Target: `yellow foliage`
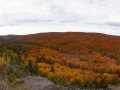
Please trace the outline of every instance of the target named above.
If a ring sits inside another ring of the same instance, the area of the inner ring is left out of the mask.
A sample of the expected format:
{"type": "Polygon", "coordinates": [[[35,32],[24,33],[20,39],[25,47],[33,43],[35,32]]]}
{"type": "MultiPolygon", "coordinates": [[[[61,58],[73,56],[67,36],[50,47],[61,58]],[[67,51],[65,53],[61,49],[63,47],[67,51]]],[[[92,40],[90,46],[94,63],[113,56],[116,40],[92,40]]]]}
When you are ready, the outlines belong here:
{"type": "Polygon", "coordinates": [[[103,76],[103,78],[108,78],[110,75],[106,73],[104,73],[103,76]]]}

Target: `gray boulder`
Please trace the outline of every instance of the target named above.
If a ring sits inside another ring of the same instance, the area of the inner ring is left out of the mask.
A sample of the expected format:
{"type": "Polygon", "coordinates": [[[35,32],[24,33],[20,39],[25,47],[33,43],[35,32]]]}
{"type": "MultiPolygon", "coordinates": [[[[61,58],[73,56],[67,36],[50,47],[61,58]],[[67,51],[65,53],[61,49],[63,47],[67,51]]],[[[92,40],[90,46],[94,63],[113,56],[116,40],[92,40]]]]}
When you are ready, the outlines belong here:
{"type": "Polygon", "coordinates": [[[110,86],[108,90],[120,90],[120,87],[118,86],[111,86],[111,88],[110,86]]]}
{"type": "Polygon", "coordinates": [[[7,90],[7,89],[4,85],[4,84],[0,82],[0,90],[7,90]]]}
{"type": "Polygon", "coordinates": [[[51,81],[47,79],[40,76],[34,76],[36,77],[32,76],[28,76],[25,78],[21,78],[26,81],[25,82],[23,85],[25,88],[29,88],[31,90],[58,90],[58,89],[55,84],[51,81]]]}
{"type": "Polygon", "coordinates": [[[67,87],[59,89],[61,90],[80,90],[80,89],[73,86],[69,86],[67,87]]]}
{"type": "MultiPolygon", "coordinates": [[[[47,79],[40,76],[28,76],[21,79],[26,81],[25,82],[23,85],[23,87],[27,88],[31,90],[104,90],[104,89],[80,89],[73,86],[63,87],[65,88],[60,88],[57,86],[51,81],[47,79]]],[[[120,90],[120,87],[116,86],[112,86],[107,89],[105,89],[106,90],[120,90]]],[[[0,90],[7,90],[3,88],[5,87],[4,86],[0,84],[1,86],[0,85],[0,90]],[[1,89],[2,86],[3,89],[1,89]]]]}

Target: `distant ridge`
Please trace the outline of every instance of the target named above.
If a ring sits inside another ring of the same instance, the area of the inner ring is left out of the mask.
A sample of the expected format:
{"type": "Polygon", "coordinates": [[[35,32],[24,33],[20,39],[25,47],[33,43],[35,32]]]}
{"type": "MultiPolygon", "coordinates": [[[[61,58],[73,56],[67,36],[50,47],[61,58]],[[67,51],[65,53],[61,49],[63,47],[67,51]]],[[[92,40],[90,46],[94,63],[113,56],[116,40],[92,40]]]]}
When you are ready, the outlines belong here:
{"type": "Polygon", "coordinates": [[[0,39],[6,39],[4,40],[9,39],[15,39],[22,36],[23,35],[2,35],[1,34],[0,39]]]}
{"type": "Polygon", "coordinates": [[[91,32],[44,32],[40,33],[36,33],[23,35],[12,34],[4,35],[0,35],[0,37],[8,37],[21,36],[26,36],[31,35],[44,34],[60,34],[71,33],[75,33],[88,34],[99,34],[103,35],[112,36],[118,37],[120,36],[111,35],[103,33],[91,32]]]}
{"type": "Polygon", "coordinates": [[[59,38],[71,36],[71,39],[73,37],[80,38],[84,37],[89,38],[89,40],[94,39],[98,40],[96,39],[104,39],[109,40],[120,39],[120,36],[116,36],[100,33],[93,33],[79,32],[47,32],[45,33],[38,33],[34,34],[22,35],[0,35],[0,41],[9,40],[22,41],[20,40],[24,41],[28,41],[28,40],[33,42],[34,40],[35,42],[41,39],[45,40],[48,39],[59,38]]]}

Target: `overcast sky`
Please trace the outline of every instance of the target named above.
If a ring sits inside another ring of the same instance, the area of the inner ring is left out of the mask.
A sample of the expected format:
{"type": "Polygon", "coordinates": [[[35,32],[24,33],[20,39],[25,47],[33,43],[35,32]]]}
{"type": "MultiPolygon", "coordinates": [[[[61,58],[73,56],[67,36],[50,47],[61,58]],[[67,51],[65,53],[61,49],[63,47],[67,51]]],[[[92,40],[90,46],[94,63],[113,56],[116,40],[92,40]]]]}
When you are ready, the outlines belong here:
{"type": "Polygon", "coordinates": [[[119,35],[120,37],[120,0],[0,0],[0,35],[15,34],[28,34],[32,33],[49,32],[64,32],[68,31],[77,32],[95,32],[108,34],[115,35],[119,35]]]}

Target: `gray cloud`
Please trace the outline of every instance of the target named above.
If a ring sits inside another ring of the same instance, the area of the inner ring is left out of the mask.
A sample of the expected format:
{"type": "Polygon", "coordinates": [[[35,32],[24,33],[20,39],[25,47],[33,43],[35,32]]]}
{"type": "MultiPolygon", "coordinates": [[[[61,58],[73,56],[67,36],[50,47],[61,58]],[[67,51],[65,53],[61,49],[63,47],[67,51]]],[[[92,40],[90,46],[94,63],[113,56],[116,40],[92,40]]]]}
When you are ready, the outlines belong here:
{"type": "Polygon", "coordinates": [[[116,22],[107,22],[109,23],[104,23],[109,26],[120,27],[120,23],[116,22]]]}

